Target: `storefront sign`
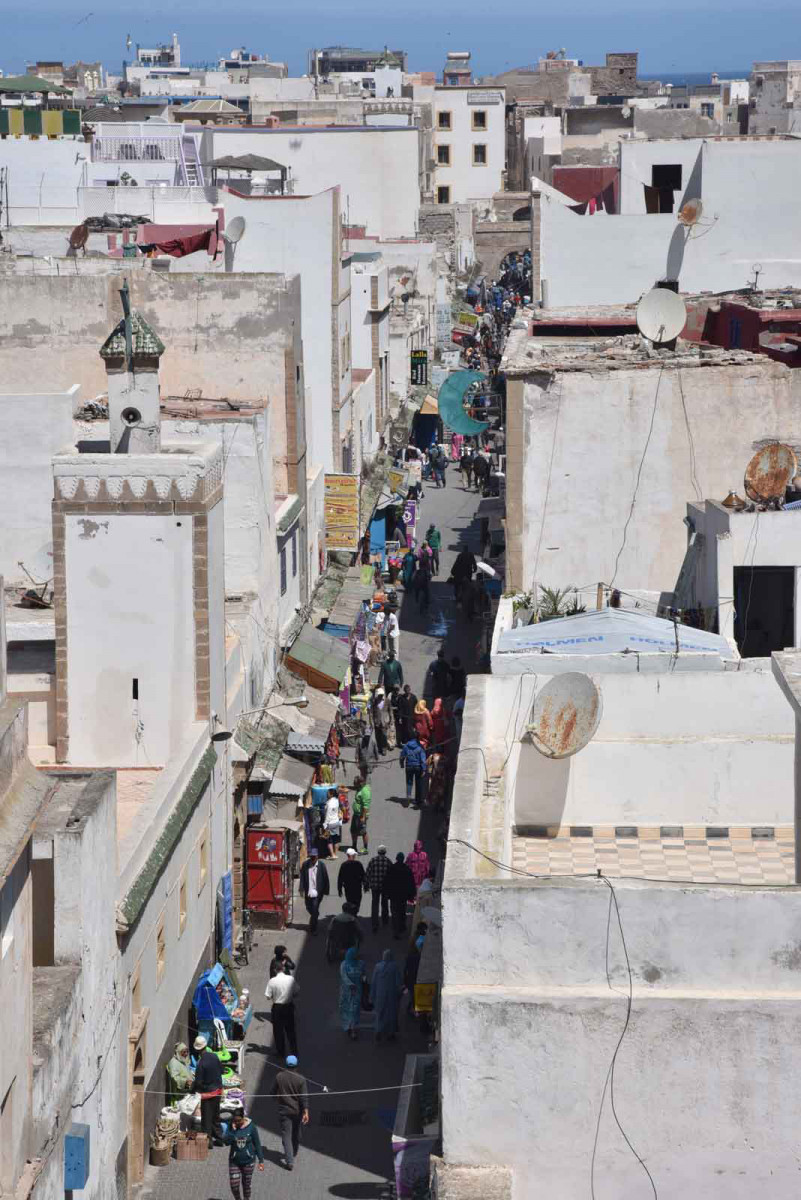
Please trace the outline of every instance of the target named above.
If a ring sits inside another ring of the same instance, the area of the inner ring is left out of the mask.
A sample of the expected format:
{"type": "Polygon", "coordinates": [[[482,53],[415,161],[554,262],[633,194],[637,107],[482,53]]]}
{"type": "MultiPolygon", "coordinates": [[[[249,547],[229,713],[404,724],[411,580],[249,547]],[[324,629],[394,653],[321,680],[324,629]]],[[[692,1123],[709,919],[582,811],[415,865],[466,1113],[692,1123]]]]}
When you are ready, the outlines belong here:
{"type": "Polygon", "coordinates": [[[360,536],[359,476],[351,474],[326,474],[324,500],[325,532],[326,549],[353,552],[359,549],[360,536]]]}
{"type": "Polygon", "coordinates": [[[467,95],[467,101],[469,105],[478,105],[482,106],[500,104],[502,101],[502,92],[496,91],[470,90],[467,95]]]}
{"type": "Polygon", "coordinates": [[[411,350],[411,381],[412,385],[420,385],[425,386],[428,382],[428,354],[426,350],[411,350]]]}
{"type": "Polygon", "coordinates": [[[471,328],[475,328],[478,324],[479,319],[478,314],[466,311],[463,311],[458,314],[457,324],[471,328]]]}
{"type": "Polygon", "coordinates": [[[402,490],[405,476],[405,472],[400,470],[390,469],[388,472],[388,481],[391,491],[396,494],[402,494],[402,490]]]}
{"type": "Polygon", "coordinates": [[[436,330],[437,344],[441,346],[449,345],[451,338],[451,330],[452,316],[450,303],[445,304],[437,304],[436,309],[436,330]]]}

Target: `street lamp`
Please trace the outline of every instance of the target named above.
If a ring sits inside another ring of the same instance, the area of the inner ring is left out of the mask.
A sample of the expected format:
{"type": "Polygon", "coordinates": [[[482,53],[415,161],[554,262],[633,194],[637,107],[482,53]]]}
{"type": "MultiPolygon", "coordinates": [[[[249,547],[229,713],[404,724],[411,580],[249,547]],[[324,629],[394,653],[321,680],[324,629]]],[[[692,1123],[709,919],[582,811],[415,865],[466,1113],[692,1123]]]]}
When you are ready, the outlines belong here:
{"type": "MultiPolygon", "coordinates": [[[[249,710],[245,710],[239,713],[239,717],[249,715],[265,713],[279,707],[287,707],[306,708],[309,703],[308,696],[303,695],[287,699],[271,705],[249,710]]],[[[223,742],[231,739],[233,735],[232,731],[223,727],[219,717],[215,712],[211,714],[212,725],[211,742],[223,742]],[[219,730],[215,728],[219,724],[219,730]]]]}

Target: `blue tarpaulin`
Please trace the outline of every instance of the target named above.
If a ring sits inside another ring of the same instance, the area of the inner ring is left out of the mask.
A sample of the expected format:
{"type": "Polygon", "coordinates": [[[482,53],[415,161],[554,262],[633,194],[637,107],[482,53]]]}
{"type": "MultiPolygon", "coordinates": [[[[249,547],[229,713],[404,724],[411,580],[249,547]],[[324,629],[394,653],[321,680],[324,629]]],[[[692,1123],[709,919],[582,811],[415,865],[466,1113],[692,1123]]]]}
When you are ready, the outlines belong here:
{"type": "Polygon", "coordinates": [[[380,554],[382,567],[383,567],[385,559],[386,525],[386,516],[378,516],[373,518],[370,525],[370,550],[371,554],[380,554]]]}
{"type": "Polygon", "coordinates": [[[439,416],[443,423],[454,432],[469,436],[480,434],[489,427],[489,423],[477,421],[470,417],[464,407],[465,394],[470,386],[476,382],[487,383],[487,377],[484,372],[465,370],[451,373],[441,385],[438,394],[438,402],[439,416]]]}
{"type": "Polygon", "coordinates": [[[732,659],[736,656],[723,636],[647,614],[620,609],[607,608],[601,610],[545,621],[522,627],[507,630],[500,635],[497,649],[502,653],[536,651],[557,654],[602,655],[629,651],[675,653],[677,637],[679,651],[713,654],[725,659],[732,659]]]}

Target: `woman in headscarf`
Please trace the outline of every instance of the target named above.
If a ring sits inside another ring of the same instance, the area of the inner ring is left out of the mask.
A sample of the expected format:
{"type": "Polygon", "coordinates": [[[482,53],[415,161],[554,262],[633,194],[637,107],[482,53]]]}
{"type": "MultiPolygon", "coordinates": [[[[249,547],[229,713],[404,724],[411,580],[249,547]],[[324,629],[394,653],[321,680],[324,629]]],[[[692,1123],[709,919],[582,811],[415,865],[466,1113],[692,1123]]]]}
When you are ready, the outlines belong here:
{"type": "Polygon", "coordinates": [[[414,850],[406,857],[406,862],[413,874],[416,888],[419,888],[421,884],[428,874],[430,869],[429,857],[423,847],[421,839],[414,842],[414,850]]]}
{"type": "Polygon", "coordinates": [[[408,591],[411,587],[416,565],[415,555],[412,550],[408,550],[403,557],[401,573],[404,589],[408,591]]]}
{"type": "Polygon", "coordinates": [[[421,744],[427,749],[432,737],[433,723],[432,716],[428,709],[424,699],[420,699],[415,707],[413,722],[414,729],[421,744]]]}
{"type": "Polygon", "coordinates": [[[448,740],[449,726],[447,714],[444,708],[442,698],[437,698],[434,702],[431,712],[433,741],[434,746],[439,750],[443,750],[448,740]]]}
{"type": "Polygon", "coordinates": [[[444,809],[447,799],[449,775],[448,760],[444,754],[437,752],[428,755],[426,767],[426,800],[427,804],[438,809],[444,809]]]}
{"type": "Polygon", "coordinates": [[[376,1040],[380,1041],[385,1036],[390,1040],[394,1039],[398,1031],[398,1007],[403,985],[400,971],[393,958],[391,950],[387,949],[383,954],[382,961],[375,966],[372,976],[370,992],[370,999],[375,1011],[375,1020],[376,1040]]]}
{"type": "Polygon", "coordinates": [[[191,1091],[194,1080],[194,1073],[191,1068],[191,1064],[188,1046],[182,1042],[178,1042],[175,1047],[174,1056],[167,1062],[167,1072],[171,1082],[171,1093],[177,1096],[191,1091]]]}
{"type": "Polygon", "coordinates": [[[352,946],[347,951],[340,968],[339,1014],[343,1029],[351,1040],[356,1040],[356,1028],[358,1024],[361,1010],[362,986],[365,977],[365,963],[358,957],[356,948],[352,946]]]}

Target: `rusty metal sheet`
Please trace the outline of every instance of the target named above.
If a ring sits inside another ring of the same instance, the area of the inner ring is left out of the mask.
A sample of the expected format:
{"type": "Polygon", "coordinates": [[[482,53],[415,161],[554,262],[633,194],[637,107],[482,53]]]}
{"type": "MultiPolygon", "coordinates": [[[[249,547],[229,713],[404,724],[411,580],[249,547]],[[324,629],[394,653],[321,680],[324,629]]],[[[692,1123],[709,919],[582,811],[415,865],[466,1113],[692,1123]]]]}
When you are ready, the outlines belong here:
{"type": "Polygon", "coordinates": [[[751,459],[746,469],[744,481],[745,490],[750,499],[755,502],[763,502],[783,496],[789,480],[797,473],[797,459],[793,450],[785,444],[775,442],[762,447],[751,459]]]}
{"type": "Polygon", "coordinates": [[[588,675],[580,672],[569,672],[553,677],[536,696],[528,729],[535,747],[548,758],[563,758],[571,756],[586,746],[597,731],[602,715],[602,699],[600,689],[588,675]]]}

